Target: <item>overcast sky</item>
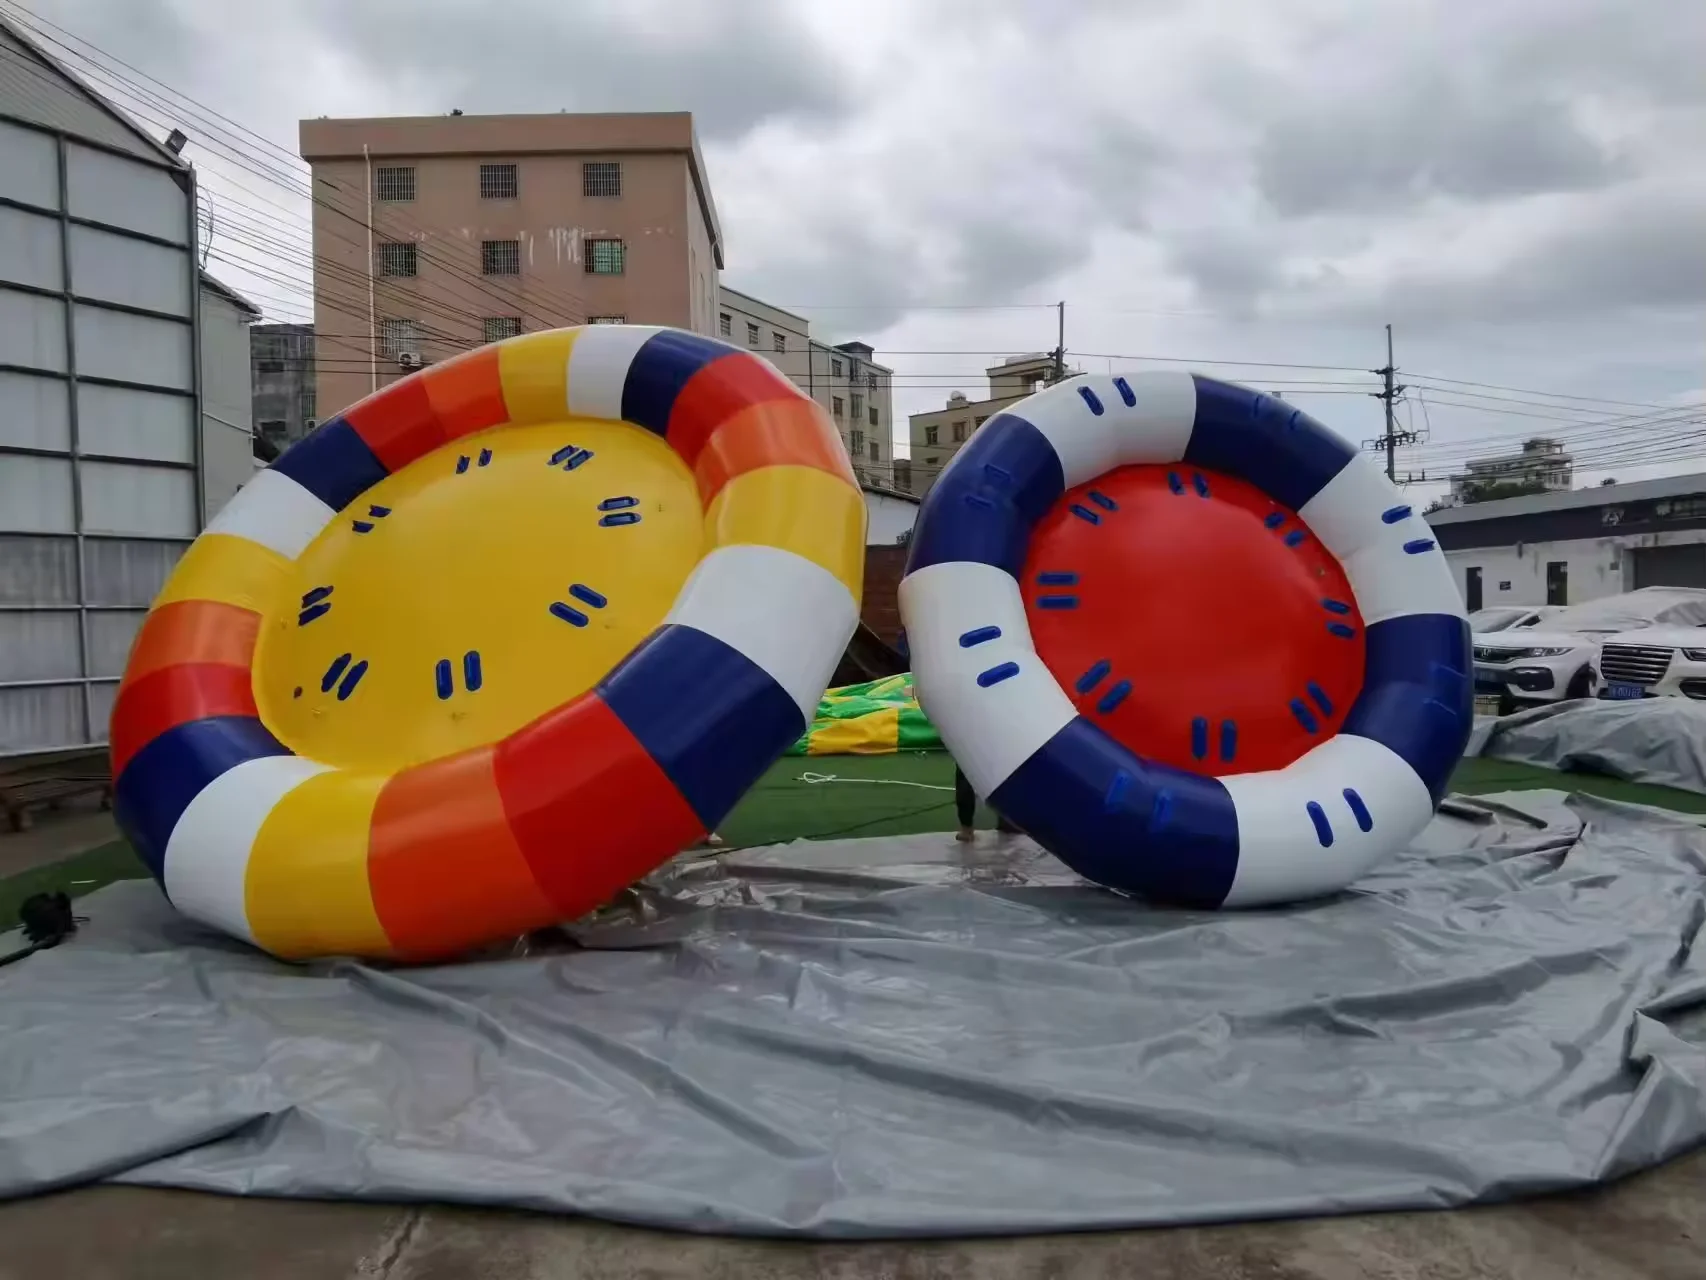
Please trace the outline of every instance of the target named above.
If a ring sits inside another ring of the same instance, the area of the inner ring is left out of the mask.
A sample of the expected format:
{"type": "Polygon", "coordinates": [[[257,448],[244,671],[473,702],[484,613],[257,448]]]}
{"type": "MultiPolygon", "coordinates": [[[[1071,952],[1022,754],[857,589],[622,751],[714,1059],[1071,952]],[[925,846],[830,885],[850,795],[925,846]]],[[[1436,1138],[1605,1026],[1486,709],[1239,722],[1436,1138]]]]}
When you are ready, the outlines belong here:
{"type": "MultiPolygon", "coordinates": [[[[1706,424],[1683,407],[1706,396],[1706,2],[1679,0],[863,0],[855,6],[796,0],[316,0],[34,0],[33,11],[293,153],[301,116],[574,110],[691,110],[696,117],[728,246],[724,282],[808,315],[819,337],[868,340],[897,371],[896,417],[939,405],[951,388],[982,395],[981,368],[1001,354],[1053,346],[1056,299],[1066,300],[1066,345],[1084,369],[1133,368],[1161,355],[1287,394],[1354,439],[1379,434],[1380,404],[1360,394],[1384,358],[1383,323],[1394,324],[1403,379],[1421,388],[1399,412],[1431,441],[1401,456],[1400,469],[1436,475],[1510,437],[1557,432],[1582,455],[1581,480],[1706,469],[1706,424]],[[1238,361],[1333,366],[1321,369],[1241,366],[1238,361]],[[1307,378],[1352,384],[1305,392],[1307,378]]],[[[230,201],[301,226],[301,201],[250,174],[230,201]]],[[[220,270],[278,311],[293,291],[228,264],[220,270]]],[[[216,175],[233,172],[187,122],[191,158],[216,175]]],[[[255,149],[282,173],[286,155],[255,149]]]]}

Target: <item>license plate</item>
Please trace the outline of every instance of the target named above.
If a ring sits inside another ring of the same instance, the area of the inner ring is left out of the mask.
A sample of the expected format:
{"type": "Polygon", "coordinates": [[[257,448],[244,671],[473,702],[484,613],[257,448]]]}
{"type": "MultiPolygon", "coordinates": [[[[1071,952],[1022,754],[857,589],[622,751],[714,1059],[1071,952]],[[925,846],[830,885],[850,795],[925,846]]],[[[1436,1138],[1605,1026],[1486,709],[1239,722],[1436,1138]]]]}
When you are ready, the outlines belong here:
{"type": "Polygon", "coordinates": [[[1605,696],[1612,700],[1632,700],[1644,698],[1646,691],[1642,685],[1616,682],[1612,682],[1607,685],[1605,696]]]}

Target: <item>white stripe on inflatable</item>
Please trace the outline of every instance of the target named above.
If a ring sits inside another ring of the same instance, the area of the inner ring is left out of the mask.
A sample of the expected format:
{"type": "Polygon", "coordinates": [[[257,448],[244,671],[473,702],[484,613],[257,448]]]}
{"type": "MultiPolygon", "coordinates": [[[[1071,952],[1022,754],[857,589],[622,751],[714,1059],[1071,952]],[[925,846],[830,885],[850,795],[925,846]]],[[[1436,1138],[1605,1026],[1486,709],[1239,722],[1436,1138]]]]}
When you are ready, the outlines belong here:
{"type": "Polygon", "coordinates": [[[976,562],[956,561],[934,564],[904,578],[899,591],[919,701],[927,716],[938,728],[974,789],[985,798],[1077,714],[1074,707],[1035,652],[1017,582],[1002,569],[976,562]],[[1018,665],[1018,673],[986,687],[978,685],[978,675],[1010,662],[1018,665]],[[998,627],[999,637],[964,646],[960,638],[988,627],[998,627]]]}
{"type": "Polygon", "coordinates": [[[1111,376],[1081,375],[1051,387],[1012,407],[1010,411],[1030,422],[1048,439],[1060,460],[1068,490],[1123,465],[1177,462],[1183,457],[1194,426],[1197,404],[1197,388],[1189,372],[1156,371],[1121,375],[1134,394],[1135,405],[1127,406],[1111,376]],[[1101,404],[1103,412],[1096,415],[1079,390],[1088,389],[1101,404]]]}
{"type": "Polygon", "coordinates": [[[744,544],[719,548],[701,560],[680,591],[665,622],[689,626],[723,641],[759,666],[790,695],[809,725],[858,622],[858,605],[846,586],[826,569],[792,552],[771,546],[744,544]]]}
{"type": "Polygon", "coordinates": [[[250,942],[255,942],[246,914],[246,874],[253,843],[265,819],[284,795],[311,777],[328,771],[330,767],[298,756],[268,756],[243,762],[212,781],[190,802],[169,836],[164,862],[164,884],[173,905],[184,914],[250,942]]]}
{"type": "Polygon", "coordinates": [[[337,514],[324,502],[285,473],[268,468],[256,472],[206,526],[204,533],[230,535],[263,545],[289,559],[296,559],[337,514]]]}
{"type": "Polygon", "coordinates": [[[1433,817],[1432,799],[1425,785],[1405,761],[1379,742],[1342,733],[1280,770],[1226,776],[1221,779],[1232,799],[1237,814],[1239,853],[1234,883],[1223,905],[1241,907],[1300,900],[1339,890],[1419,833],[1433,817]],[[1348,789],[1357,793],[1373,822],[1370,831],[1362,832],[1344,792],[1348,789]],[[1319,805],[1332,833],[1332,844],[1324,848],[1307,806],[1311,802],[1319,805]]]}
{"type": "Polygon", "coordinates": [[[1464,616],[1463,600],[1428,522],[1415,512],[1388,525],[1381,517],[1386,512],[1410,505],[1410,500],[1392,485],[1372,458],[1360,452],[1298,513],[1319,541],[1338,559],[1346,573],[1365,625],[1412,614],[1442,614],[1464,616]],[[1417,553],[1405,552],[1405,545],[1427,541],[1435,545],[1417,553]]]}
{"type": "Polygon", "coordinates": [[[580,330],[571,348],[567,364],[566,397],[568,414],[614,421],[622,421],[622,403],[628,372],[638,350],[652,337],[663,330],[658,326],[588,325],[580,330]]]}

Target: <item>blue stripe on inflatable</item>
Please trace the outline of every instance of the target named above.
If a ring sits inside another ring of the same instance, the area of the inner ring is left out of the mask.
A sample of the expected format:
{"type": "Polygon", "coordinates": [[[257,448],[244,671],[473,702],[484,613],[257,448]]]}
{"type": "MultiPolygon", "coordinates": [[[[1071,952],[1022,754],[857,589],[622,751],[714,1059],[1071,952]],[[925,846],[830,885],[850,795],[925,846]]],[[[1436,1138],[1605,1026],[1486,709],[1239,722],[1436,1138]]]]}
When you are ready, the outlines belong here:
{"type": "Polygon", "coordinates": [[[1003,412],[985,423],[928,493],[917,519],[907,567],[908,574],[941,562],[972,561],[1000,567],[1017,579],[1033,526],[1064,493],[1064,477],[1059,457],[1045,436],[1023,417],[1003,412]]]}
{"type": "Polygon", "coordinates": [[[715,360],[744,354],[735,347],[694,334],[666,329],[650,337],[634,355],[625,379],[622,397],[622,416],[624,420],[662,436],[666,433],[672,409],[681,390],[696,373],[715,360]]]}
{"type": "Polygon", "coordinates": [[[288,476],[336,511],[340,511],[357,497],[390,473],[348,422],[341,417],[334,417],[291,446],[269,467],[288,476]]]}
{"type": "Polygon", "coordinates": [[[166,848],[171,834],[187,806],[207,785],[234,767],[249,760],[293,753],[268,732],[259,719],[246,716],[220,716],[178,724],[155,738],[133,756],[114,783],[115,818],[154,877],[162,882],[166,848]]]}
{"type": "Polygon", "coordinates": [[[606,677],[596,691],[669,778],[708,829],[713,829],[763,773],[804,730],[806,724],[797,703],[769,674],[737,650],[716,638],[687,625],[667,624],[655,631],[606,677]]]}
{"type": "Polygon", "coordinates": [[[1299,510],[1335,477],[1356,453],[1354,449],[1315,420],[1275,397],[1194,374],[1197,391],[1197,408],[1194,426],[1183,460],[1187,465],[1219,471],[1243,479],[1293,511],[1299,510]]]}
{"type": "Polygon", "coordinates": [[[1366,664],[1363,690],[1346,717],[1340,731],[1381,742],[1412,766],[1438,805],[1460,758],[1472,725],[1473,700],[1470,629],[1464,618],[1440,614],[1417,614],[1388,619],[1365,628],[1366,664]]]}
{"type": "Polygon", "coordinates": [[[988,799],[993,806],[1088,880],[1155,899],[1206,907],[1218,906],[1230,891],[1237,868],[1239,843],[1236,810],[1220,780],[1141,760],[1081,716],[1070,721],[1002,783],[988,799]]]}

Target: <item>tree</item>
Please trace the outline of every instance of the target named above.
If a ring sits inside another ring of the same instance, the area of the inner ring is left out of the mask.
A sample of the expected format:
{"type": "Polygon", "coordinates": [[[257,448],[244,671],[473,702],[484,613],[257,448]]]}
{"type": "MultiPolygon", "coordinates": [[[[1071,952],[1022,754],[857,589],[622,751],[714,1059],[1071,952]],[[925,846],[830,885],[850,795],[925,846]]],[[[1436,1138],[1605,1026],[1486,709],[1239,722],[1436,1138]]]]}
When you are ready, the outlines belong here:
{"type": "Polygon", "coordinates": [[[1462,492],[1462,502],[1475,503],[1548,492],[1545,482],[1538,480],[1520,481],[1492,481],[1464,485],[1462,492]]]}

